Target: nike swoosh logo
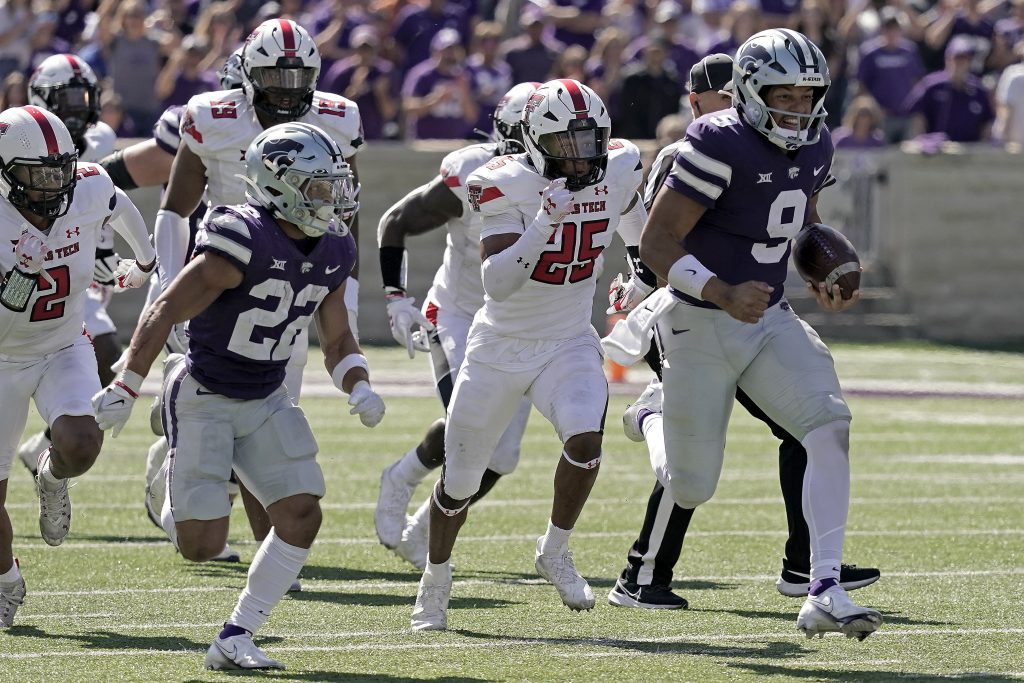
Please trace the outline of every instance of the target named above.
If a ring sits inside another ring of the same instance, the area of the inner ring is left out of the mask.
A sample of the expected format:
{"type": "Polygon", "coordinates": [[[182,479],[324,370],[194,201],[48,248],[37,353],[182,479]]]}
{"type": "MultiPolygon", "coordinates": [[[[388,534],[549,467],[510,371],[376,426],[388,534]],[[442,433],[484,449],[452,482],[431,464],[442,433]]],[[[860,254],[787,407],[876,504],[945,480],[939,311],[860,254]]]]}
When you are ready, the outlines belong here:
{"type": "Polygon", "coordinates": [[[329,267],[329,266],[325,268],[325,270],[326,274],[330,275],[340,269],[341,266],[329,267]]]}
{"type": "Polygon", "coordinates": [[[813,171],[813,175],[815,176],[819,175],[821,171],[825,168],[825,165],[822,165],[822,166],[814,168],[813,171]]]}
{"type": "Polygon", "coordinates": [[[196,390],[196,394],[199,395],[211,395],[216,394],[219,392],[211,391],[206,391],[202,389],[197,388],[196,390]]]}
{"type": "Polygon", "coordinates": [[[696,275],[696,271],[692,269],[685,269],[684,272],[696,275]]]}
{"type": "Polygon", "coordinates": [[[117,399],[119,400],[112,401],[107,405],[112,406],[119,404],[123,404],[125,403],[124,399],[117,399]]]}
{"type": "Polygon", "coordinates": [[[678,335],[687,332],[690,328],[679,330],[674,329],[676,328],[672,328],[671,331],[673,335],[678,335]]]}

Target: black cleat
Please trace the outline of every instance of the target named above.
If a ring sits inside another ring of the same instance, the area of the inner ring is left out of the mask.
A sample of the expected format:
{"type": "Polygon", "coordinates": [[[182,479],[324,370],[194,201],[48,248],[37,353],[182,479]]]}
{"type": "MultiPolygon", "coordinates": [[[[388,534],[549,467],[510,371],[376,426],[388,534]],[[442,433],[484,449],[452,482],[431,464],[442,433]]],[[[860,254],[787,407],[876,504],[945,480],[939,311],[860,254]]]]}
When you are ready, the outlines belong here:
{"type": "MultiPolygon", "coordinates": [[[[855,590],[872,584],[880,578],[880,571],[876,568],[858,566],[849,564],[842,564],[840,572],[839,585],[847,591],[855,590]]],[[[793,570],[784,562],[784,566],[776,585],[779,592],[788,597],[806,597],[809,591],[810,583],[810,574],[793,570]]]]}
{"type": "Polygon", "coordinates": [[[624,580],[620,577],[608,595],[608,601],[611,606],[648,609],[688,609],[688,602],[683,598],[673,593],[668,585],[641,585],[624,580]]]}

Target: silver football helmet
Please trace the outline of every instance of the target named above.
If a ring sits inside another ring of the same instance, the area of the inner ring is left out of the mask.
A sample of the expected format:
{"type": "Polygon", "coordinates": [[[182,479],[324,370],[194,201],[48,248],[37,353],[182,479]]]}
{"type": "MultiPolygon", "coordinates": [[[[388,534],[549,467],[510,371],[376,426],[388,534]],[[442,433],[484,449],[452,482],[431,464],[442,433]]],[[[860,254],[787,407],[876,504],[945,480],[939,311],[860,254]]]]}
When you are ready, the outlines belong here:
{"type": "Polygon", "coordinates": [[[826,59],[818,47],[802,33],[784,29],[771,29],[755,34],[738,49],[734,63],[733,90],[735,106],[747,123],[766,136],[769,141],[786,150],[793,150],[818,141],[826,113],[824,99],[831,82],[826,59]],[[766,87],[781,86],[807,86],[813,88],[813,105],[810,114],[801,114],[768,107],[763,97],[766,87]],[[776,123],[772,113],[799,119],[798,129],[783,128],[776,123]]]}
{"type": "Polygon", "coordinates": [[[258,135],[248,148],[245,155],[247,194],[252,200],[278,217],[293,224],[310,237],[325,235],[345,236],[350,229],[341,216],[355,207],[353,176],[340,147],[318,127],[306,123],[292,122],[272,126],[258,135]]]}

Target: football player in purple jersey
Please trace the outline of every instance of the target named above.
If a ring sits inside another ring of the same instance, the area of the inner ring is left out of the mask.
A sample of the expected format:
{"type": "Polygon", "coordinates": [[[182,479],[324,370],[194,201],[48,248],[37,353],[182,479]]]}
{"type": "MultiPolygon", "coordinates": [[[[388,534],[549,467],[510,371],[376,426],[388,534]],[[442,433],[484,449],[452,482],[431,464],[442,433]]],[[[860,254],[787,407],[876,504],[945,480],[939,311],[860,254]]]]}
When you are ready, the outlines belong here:
{"type": "MultiPolygon", "coordinates": [[[[656,325],[664,351],[664,462],[652,464],[677,506],[690,510],[712,497],[722,470],[727,423],[738,387],[773,420],[802,443],[808,454],[802,494],[804,514],[810,529],[810,592],[799,613],[796,626],[809,637],[833,630],[862,640],[881,626],[880,612],[854,604],[839,583],[849,496],[849,414],[829,351],[814,331],[796,316],[783,295],[791,239],[809,222],[818,222],[817,193],[829,183],[833,149],[825,121],[824,97],[830,84],[827,64],[819,48],[795,30],[773,29],[753,35],[737,52],[733,80],[734,109],[705,115],[690,125],[664,184],[655,197],[639,248],[644,262],[667,283],[682,305],[673,306],[656,325]]],[[[823,284],[813,291],[821,307],[835,312],[856,304],[857,296],[843,301],[837,285],[828,292],[823,284]]]]}
{"type": "Polygon", "coordinates": [[[374,428],[384,416],[384,401],[370,388],[367,362],[351,330],[344,298],[346,282],[355,260],[356,245],[342,217],[354,204],[353,178],[340,146],[316,126],[296,122],[277,125],[259,134],[246,151],[247,204],[216,207],[207,215],[199,232],[193,258],[144,315],[134,333],[125,364],[115,381],[93,398],[99,425],[116,436],[127,420],[142,383],[174,325],[189,320],[189,352],[165,374],[163,423],[170,449],[162,481],[166,489],[161,516],[163,527],[186,559],[205,562],[220,553],[226,542],[230,509],[226,484],[233,470],[266,509],[273,526],[250,565],[248,581],[231,616],[207,652],[206,667],[213,669],[284,668],[252,643],[252,634],[261,627],[301,570],[320,525],[324,478],[315,458],[318,448],[305,416],[282,384],[298,333],[316,320],[328,372],[365,426],[374,428]]]}
{"type": "MultiPolygon", "coordinates": [[[[671,591],[673,569],[680,556],[693,511],[674,504],[660,481],[656,481],[648,501],[641,531],[628,552],[626,565],[608,596],[609,603],[615,606],[654,609],[685,609],[688,601],[671,591]]],[[[801,443],[772,421],[740,388],[735,394],[741,405],[756,418],[766,423],[779,441],[780,476],[789,529],[781,574],[776,586],[782,594],[793,597],[804,597],[808,592],[810,556],[809,534],[803,514],[801,497],[807,454],[801,443]]],[[[657,376],[623,415],[624,430],[631,441],[645,441],[655,463],[665,460],[662,424],[662,370],[660,350],[655,342],[645,359],[657,376]]],[[[728,109],[732,106],[733,59],[720,53],[707,56],[692,67],[689,79],[689,103],[696,117],[728,109]]],[[[610,292],[611,312],[630,310],[652,291],[653,275],[631,252],[632,276],[610,292]]],[[[659,152],[650,172],[644,194],[648,208],[673,167],[675,154],[686,141],[681,139],[668,145],[659,152]]],[[[848,590],[865,587],[880,577],[878,569],[842,564],[839,583],[848,590]]]]}

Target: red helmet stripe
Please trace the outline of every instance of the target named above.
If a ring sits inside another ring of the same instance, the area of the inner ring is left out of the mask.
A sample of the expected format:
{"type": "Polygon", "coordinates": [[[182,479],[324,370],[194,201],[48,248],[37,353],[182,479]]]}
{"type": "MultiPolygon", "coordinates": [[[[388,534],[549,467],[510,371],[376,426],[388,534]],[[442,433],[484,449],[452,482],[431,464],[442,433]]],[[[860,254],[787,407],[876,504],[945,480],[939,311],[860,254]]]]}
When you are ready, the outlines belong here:
{"type": "Polygon", "coordinates": [[[64,56],[69,63],[71,67],[76,78],[82,78],[82,70],[77,58],[73,55],[69,54],[65,54],[64,56]]]}
{"type": "Polygon", "coordinates": [[[569,79],[558,79],[566,89],[572,101],[573,109],[577,119],[584,119],[588,118],[589,114],[583,94],[576,81],[569,79]]]}
{"type": "Polygon", "coordinates": [[[48,155],[55,155],[59,154],[59,147],[56,134],[53,128],[43,112],[34,106],[26,106],[22,108],[34,118],[41,130],[47,149],[48,155]]]}
{"type": "Polygon", "coordinates": [[[284,48],[286,57],[295,57],[296,43],[294,31],[290,20],[280,19],[279,21],[282,31],[283,46],[284,48]]]}

